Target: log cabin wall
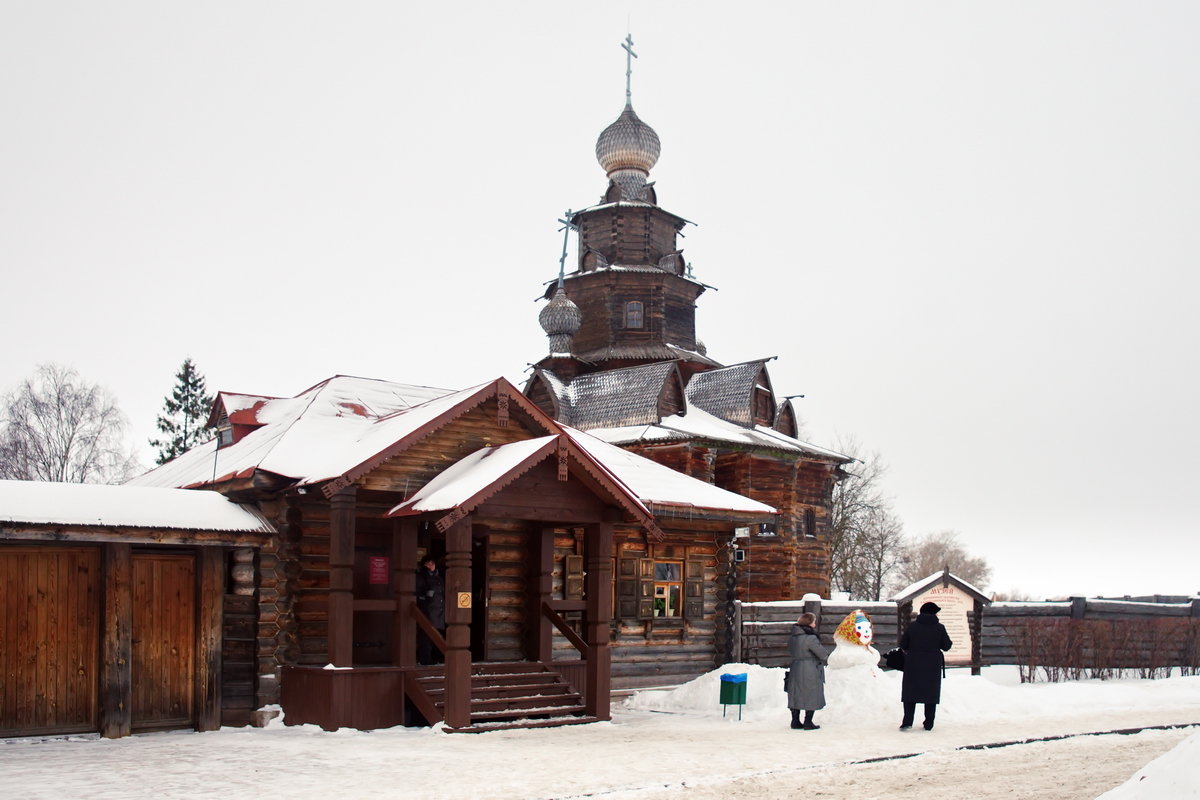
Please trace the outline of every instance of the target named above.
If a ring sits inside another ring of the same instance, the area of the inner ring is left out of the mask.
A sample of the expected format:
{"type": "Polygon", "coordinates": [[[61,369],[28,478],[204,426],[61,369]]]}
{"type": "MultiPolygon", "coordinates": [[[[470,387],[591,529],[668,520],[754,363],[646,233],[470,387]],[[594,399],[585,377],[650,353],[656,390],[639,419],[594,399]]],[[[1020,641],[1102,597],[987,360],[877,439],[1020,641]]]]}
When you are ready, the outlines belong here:
{"type": "MultiPolygon", "coordinates": [[[[662,360],[662,343],[668,342],[687,349],[695,349],[695,302],[703,287],[689,280],[660,272],[623,272],[603,271],[576,276],[565,283],[566,294],[582,311],[582,325],[573,340],[572,349],[576,354],[599,351],[613,345],[630,347],[652,345],[658,348],[645,362],[662,360]],[[624,315],[626,304],[631,301],[643,302],[643,318],[641,328],[627,328],[624,315]]],[[[612,368],[613,364],[597,363],[591,370],[612,368]]],[[[620,366],[631,366],[630,362],[622,360],[620,366]]]]}
{"type": "Polygon", "coordinates": [[[587,259],[589,249],[599,251],[610,264],[645,265],[658,265],[662,257],[676,250],[676,237],[680,224],[674,217],[657,208],[642,206],[614,206],[580,213],[577,221],[580,237],[580,269],[590,269],[594,267],[587,259]]]}

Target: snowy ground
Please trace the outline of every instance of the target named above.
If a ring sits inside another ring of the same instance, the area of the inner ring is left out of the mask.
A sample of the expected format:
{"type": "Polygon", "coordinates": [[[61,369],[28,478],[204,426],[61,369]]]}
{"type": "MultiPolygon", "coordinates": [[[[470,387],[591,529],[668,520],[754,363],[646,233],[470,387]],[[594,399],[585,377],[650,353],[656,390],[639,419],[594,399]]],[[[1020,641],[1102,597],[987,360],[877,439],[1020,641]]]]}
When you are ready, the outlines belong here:
{"type": "Polygon", "coordinates": [[[1066,800],[1200,799],[1200,677],[1020,685],[1014,668],[989,668],[979,677],[953,670],[946,681],[936,729],[899,732],[899,674],[858,669],[829,670],[827,708],[817,714],[820,731],[792,731],[788,726],[780,669],[731,665],[671,691],[643,692],[616,704],[612,722],[547,730],[500,731],[476,735],[450,735],[431,728],[325,733],[311,726],[287,727],[277,721],[267,728],[141,735],[112,741],[88,737],[0,740],[0,798],[120,798],[127,799],[279,797],[294,798],[552,798],[595,797],[646,800],[681,795],[690,798],[808,797],[859,800],[907,795],[915,788],[925,800],[1036,797],[1066,800]],[[718,702],[720,672],[748,673],[748,701],[739,720],[736,706],[723,711],[718,702]],[[1124,734],[1100,732],[1179,725],[1124,734]],[[972,748],[976,746],[1045,738],[1001,747],[972,748]]]}

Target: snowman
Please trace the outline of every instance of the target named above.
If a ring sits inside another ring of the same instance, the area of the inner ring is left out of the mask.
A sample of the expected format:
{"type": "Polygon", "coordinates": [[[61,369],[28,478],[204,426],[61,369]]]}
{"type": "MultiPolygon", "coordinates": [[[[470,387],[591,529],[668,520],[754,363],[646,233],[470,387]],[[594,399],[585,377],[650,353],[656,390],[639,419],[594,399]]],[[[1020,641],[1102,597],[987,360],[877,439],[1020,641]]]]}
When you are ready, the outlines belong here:
{"type": "Polygon", "coordinates": [[[838,626],[834,634],[835,648],[828,661],[828,668],[833,669],[857,669],[872,675],[876,673],[880,656],[877,650],[871,646],[873,639],[873,627],[869,617],[863,610],[855,610],[848,614],[838,626]]]}

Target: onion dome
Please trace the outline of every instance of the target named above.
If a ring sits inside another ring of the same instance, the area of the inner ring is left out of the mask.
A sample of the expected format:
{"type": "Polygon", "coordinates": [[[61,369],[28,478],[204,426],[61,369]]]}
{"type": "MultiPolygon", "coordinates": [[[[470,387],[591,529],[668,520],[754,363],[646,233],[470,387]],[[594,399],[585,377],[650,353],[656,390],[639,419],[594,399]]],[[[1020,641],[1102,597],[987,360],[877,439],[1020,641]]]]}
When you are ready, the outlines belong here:
{"type": "Polygon", "coordinates": [[[582,322],[582,313],[576,304],[567,297],[563,287],[559,285],[550,300],[539,314],[539,322],[549,339],[549,353],[570,353],[573,336],[578,332],[582,322]]]}
{"type": "Polygon", "coordinates": [[[621,115],[601,133],[596,142],[596,156],[600,165],[606,172],[611,181],[622,187],[622,199],[642,199],[642,194],[650,169],[657,163],[661,150],[661,144],[657,133],[637,116],[631,105],[627,103],[621,115]]]}

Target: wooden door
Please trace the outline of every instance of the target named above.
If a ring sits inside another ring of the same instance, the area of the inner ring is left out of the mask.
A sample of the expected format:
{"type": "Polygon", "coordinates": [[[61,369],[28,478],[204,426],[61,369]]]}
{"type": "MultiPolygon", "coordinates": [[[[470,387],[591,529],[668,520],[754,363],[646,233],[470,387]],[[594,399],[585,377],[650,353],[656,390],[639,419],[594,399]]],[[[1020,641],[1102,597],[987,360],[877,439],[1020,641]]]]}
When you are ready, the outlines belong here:
{"type": "Polygon", "coordinates": [[[195,560],[193,554],[135,553],[133,557],[132,642],[132,686],[131,723],[134,730],[188,727],[195,726],[196,624],[196,597],[195,560]]]}
{"type": "Polygon", "coordinates": [[[100,549],[92,547],[45,547],[0,545],[0,736],[89,732],[97,729],[100,610],[100,549]]]}

